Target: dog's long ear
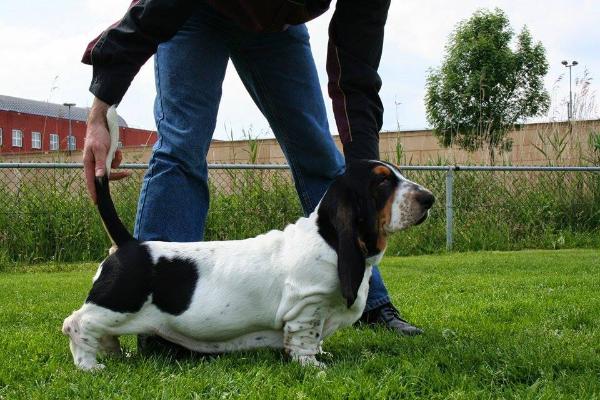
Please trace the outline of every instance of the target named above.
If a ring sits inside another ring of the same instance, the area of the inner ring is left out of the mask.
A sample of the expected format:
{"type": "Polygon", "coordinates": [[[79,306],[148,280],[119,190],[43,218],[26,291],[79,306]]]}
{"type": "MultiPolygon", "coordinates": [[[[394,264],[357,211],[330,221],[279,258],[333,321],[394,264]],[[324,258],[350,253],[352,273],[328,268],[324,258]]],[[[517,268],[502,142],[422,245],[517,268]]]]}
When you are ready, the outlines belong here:
{"type": "Polygon", "coordinates": [[[356,299],[359,287],[364,277],[367,249],[365,243],[361,237],[361,231],[360,227],[363,222],[364,205],[360,204],[360,199],[345,179],[341,177],[334,181],[319,206],[318,215],[319,232],[325,240],[337,253],[337,268],[343,297],[347,300],[348,308],[352,305],[356,299]]]}
{"type": "Polygon", "coordinates": [[[336,227],[338,239],[338,245],[337,249],[338,259],[338,263],[337,267],[343,296],[347,301],[347,306],[350,307],[355,301],[358,294],[358,290],[364,276],[365,268],[366,247],[360,236],[358,225],[358,210],[355,204],[344,204],[348,201],[342,201],[338,206],[334,223],[336,227]]]}

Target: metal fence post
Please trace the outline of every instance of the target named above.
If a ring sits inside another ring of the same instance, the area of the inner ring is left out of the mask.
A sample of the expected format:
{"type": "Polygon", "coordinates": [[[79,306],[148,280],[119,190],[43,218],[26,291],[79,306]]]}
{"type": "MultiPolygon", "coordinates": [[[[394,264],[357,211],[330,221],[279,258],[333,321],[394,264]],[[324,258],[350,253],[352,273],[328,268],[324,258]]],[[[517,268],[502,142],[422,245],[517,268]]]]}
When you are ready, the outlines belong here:
{"type": "Polygon", "coordinates": [[[446,247],[447,251],[451,251],[453,246],[453,185],[454,181],[453,172],[456,167],[449,166],[447,171],[446,178],[446,247]]]}

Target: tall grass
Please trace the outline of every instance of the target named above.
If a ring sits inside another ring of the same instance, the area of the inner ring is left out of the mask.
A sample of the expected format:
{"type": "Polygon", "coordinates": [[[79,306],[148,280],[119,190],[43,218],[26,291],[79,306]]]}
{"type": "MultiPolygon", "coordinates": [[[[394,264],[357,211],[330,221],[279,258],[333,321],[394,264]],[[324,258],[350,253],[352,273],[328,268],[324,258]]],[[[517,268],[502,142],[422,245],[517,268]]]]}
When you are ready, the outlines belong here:
{"type": "Polygon", "coordinates": [[[560,86],[565,74],[559,76],[553,87],[552,94],[552,107],[547,116],[548,123],[541,126],[537,133],[537,140],[532,144],[534,148],[545,160],[548,165],[564,165],[565,163],[573,165],[600,165],[600,113],[596,99],[596,94],[592,87],[592,77],[586,68],[580,76],[576,77],[573,92],[573,109],[572,119],[568,119],[568,107],[570,99],[567,95],[560,98],[559,91],[560,86]]]}
{"type": "MultiPolygon", "coordinates": [[[[454,251],[496,250],[517,250],[531,248],[549,249],[583,247],[600,247],[600,174],[589,172],[578,173],[568,172],[540,172],[456,171],[454,175],[453,207],[454,215],[454,251]]],[[[392,239],[388,254],[403,255],[443,252],[445,244],[445,189],[443,185],[445,172],[429,171],[410,171],[407,176],[433,190],[438,200],[431,212],[430,217],[423,225],[399,234],[392,239]]]]}
{"type": "MultiPolygon", "coordinates": [[[[98,260],[106,255],[110,244],[95,208],[88,199],[81,171],[64,169],[0,169],[0,252],[0,265],[15,262],[98,260]]],[[[210,172],[211,203],[206,228],[205,240],[239,239],[254,236],[272,229],[281,228],[298,218],[302,213],[295,190],[287,171],[242,171],[219,170],[210,172]]],[[[112,183],[111,190],[119,215],[131,230],[134,222],[141,179],[139,172],[127,180],[112,183]]]]}
{"type": "MultiPolygon", "coordinates": [[[[22,261],[26,262],[53,261],[96,260],[106,254],[106,250],[110,245],[96,210],[90,202],[86,193],[81,171],[64,169],[24,170],[0,170],[4,178],[12,176],[9,182],[0,186],[0,261],[22,261]]],[[[130,227],[134,217],[138,190],[137,185],[116,183],[114,191],[115,202],[120,215],[130,227]]]]}
{"type": "Polygon", "coordinates": [[[207,219],[205,236],[206,240],[221,240],[242,239],[255,236],[273,229],[282,229],[289,223],[302,216],[302,210],[294,187],[287,171],[249,170],[236,171],[232,170],[225,170],[218,174],[213,174],[214,178],[210,185],[211,200],[209,213],[207,219]]]}
{"type": "MultiPolygon", "coordinates": [[[[487,172],[456,171],[454,186],[454,250],[510,250],[530,248],[547,249],[600,246],[600,174],[588,172],[487,172]]],[[[19,262],[97,260],[105,256],[110,245],[96,211],[86,196],[81,170],[68,170],[0,169],[0,179],[6,182],[0,186],[0,263],[19,262]]],[[[288,171],[243,170],[211,170],[211,202],[206,229],[206,240],[240,239],[254,236],[272,229],[280,229],[302,215],[301,208],[288,171]]],[[[428,219],[424,224],[396,235],[390,240],[388,255],[400,255],[437,253],[445,251],[445,171],[406,171],[409,178],[431,189],[438,199],[428,219]]],[[[133,226],[141,177],[138,173],[128,180],[113,183],[112,190],[119,214],[129,227],[133,226]]]]}

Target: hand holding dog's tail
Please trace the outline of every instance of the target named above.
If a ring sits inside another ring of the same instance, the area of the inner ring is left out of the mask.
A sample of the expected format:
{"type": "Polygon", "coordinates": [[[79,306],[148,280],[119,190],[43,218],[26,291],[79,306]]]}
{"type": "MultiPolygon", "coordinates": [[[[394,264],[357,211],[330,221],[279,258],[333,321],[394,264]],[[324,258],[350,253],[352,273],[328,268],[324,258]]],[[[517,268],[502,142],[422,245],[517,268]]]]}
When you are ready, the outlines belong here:
{"type": "MultiPolygon", "coordinates": [[[[110,175],[110,180],[115,180],[123,178],[129,175],[129,171],[115,171],[110,174],[110,167],[115,168],[119,166],[121,162],[122,156],[121,151],[117,149],[118,135],[116,138],[117,142],[113,144],[109,130],[107,116],[109,105],[96,98],[94,101],[88,117],[84,149],[83,150],[83,160],[86,183],[88,191],[94,203],[97,201],[94,181],[96,176],[103,176],[107,171],[110,175]],[[113,148],[112,152],[109,151],[113,148]]],[[[112,111],[116,113],[112,116],[114,123],[117,123],[116,111],[112,111]]]]}
{"type": "Polygon", "coordinates": [[[117,215],[110,193],[109,186],[109,179],[110,171],[114,156],[118,146],[119,136],[119,132],[118,119],[115,107],[113,106],[107,110],[107,124],[110,137],[110,145],[106,159],[104,174],[95,176],[94,181],[94,186],[96,194],[97,206],[105,228],[112,241],[116,246],[120,246],[134,239],[117,215]]]}
{"type": "Polygon", "coordinates": [[[114,106],[109,107],[106,114],[106,120],[108,129],[110,136],[110,146],[106,157],[105,164],[105,174],[110,177],[112,164],[115,157],[115,153],[118,147],[119,137],[119,133],[118,116],[116,111],[116,107],[114,106]]]}

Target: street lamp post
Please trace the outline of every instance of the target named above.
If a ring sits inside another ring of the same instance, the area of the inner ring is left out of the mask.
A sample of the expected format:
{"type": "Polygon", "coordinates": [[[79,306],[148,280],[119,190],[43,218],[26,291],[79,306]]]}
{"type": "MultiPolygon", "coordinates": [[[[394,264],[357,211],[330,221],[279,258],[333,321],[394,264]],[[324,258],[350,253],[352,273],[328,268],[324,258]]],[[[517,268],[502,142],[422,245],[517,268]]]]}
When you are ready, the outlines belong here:
{"type": "Polygon", "coordinates": [[[571,121],[573,117],[573,108],[572,87],[572,67],[577,66],[578,62],[574,60],[570,64],[568,61],[564,60],[563,62],[562,60],[562,65],[563,65],[569,69],[569,86],[570,98],[568,106],[568,120],[571,121]]]}
{"type": "Polygon", "coordinates": [[[71,107],[75,106],[75,103],[63,103],[64,106],[68,107],[68,116],[69,130],[67,144],[68,155],[71,155],[72,126],[71,117],[71,107]]]}

